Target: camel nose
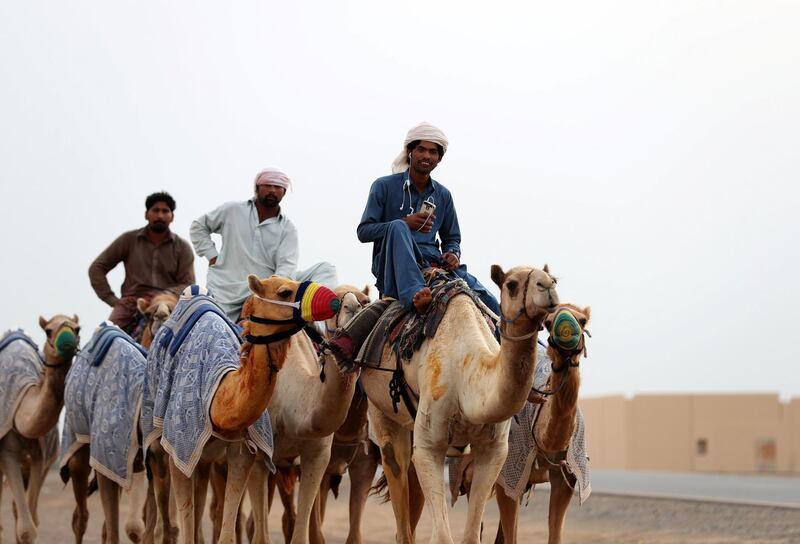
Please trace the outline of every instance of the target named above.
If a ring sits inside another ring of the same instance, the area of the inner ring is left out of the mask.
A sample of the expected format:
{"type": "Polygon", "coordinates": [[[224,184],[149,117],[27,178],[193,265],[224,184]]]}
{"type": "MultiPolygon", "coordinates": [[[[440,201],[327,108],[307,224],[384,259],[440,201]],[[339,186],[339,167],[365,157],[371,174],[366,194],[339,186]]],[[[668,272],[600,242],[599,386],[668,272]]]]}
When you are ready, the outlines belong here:
{"type": "Polygon", "coordinates": [[[78,339],[74,332],[71,328],[64,326],[58,332],[54,344],[57,354],[61,357],[68,358],[74,356],[77,351],[78,343],[78,339]]]}

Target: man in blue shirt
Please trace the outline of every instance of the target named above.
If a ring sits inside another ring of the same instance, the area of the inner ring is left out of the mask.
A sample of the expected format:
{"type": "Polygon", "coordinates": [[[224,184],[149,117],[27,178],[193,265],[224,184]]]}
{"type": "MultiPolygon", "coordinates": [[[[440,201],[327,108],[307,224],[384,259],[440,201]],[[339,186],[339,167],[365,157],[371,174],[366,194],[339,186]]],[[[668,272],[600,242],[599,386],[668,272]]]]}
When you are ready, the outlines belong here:
{"type": "Polygon", "coordinates": [[[475,277],[468,273],[465,265],[460,263],[460,231],[455,207],[449,190],[431,178],[430,173],[440,162],[449,144],[442,131],[430,124],[423,123],[410,130],[405,140],[405,148],[393,164],[393,175],[380,178],[372,184],[365,210],[357,230],[359,240],[364,243],[373,242],[373,256],[372,271],[376,278],[376,285],[381,295],[396,298],[406,307],[424,313],[431,301],[431,293],[423,278],[421,269],[432,266],[440,267],[464,279],[480,298],[495,314],[499,314],[498,302],[475,277]],[[426,212],[424,202],[432,203],[436,209],[430,213],[426,212]]]}

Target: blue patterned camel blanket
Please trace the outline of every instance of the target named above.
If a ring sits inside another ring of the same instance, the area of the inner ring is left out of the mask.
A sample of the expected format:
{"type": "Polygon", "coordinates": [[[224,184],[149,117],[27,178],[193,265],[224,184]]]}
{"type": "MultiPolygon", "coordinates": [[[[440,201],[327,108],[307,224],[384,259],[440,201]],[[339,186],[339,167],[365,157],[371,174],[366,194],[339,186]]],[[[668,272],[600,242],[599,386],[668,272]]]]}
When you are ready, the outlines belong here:
{"type": "Polygon", "coordinates": [[[18,406],[28,388],[38,383],[43,379],[44,369],[43,362],[34,342],[20,330],[5,332],[0,340],[0,384],[0,438],[4,437],[13,427],[14,416],[18,406]]]}
{"type": "MultiPolygon", "coordinates": [[[[212,399],[223,377],[240,366],[240,341],[235,327],[209,296],[198,295],[190,299],[179,301],[170,318],[159,330],[154,338],[147,358],[141,420],[145,452],[155,440],[160,439],[161,444],[171,456],[176,466],[187,476],[191,475],[201,456],[204,447],[213,434],[210,410],[212,399]]],[[[252,451],[259,449],[266,454],[268,464],[272,470],[273,436],[267,411],[247,430],[245,442],[252,451]]]]}
{"type": "Polygon", "coordinates": [[[85,348],[76,355],[66,379],[65,390],[65,403],[66,413],[61,443],[61,465],[62,469],[75,452],[86,443],[90,445],[90,466],[125,489],[130,488],[133,463],[140,446],[138,436],[138,424],[146,359],[142,348],[129,336],[116,326],[103,324],[96,331],[85,348]]]}
{"type": "MultiPolygon", "coordinates": [[[[508,441],[508,454],[497,480],[508,496],[520,500],[527,487],[531,471],[535,462],[537,451],[532,432],[538,411],[542,405],[525,402],[523,408],[512,418],[508,441]]],[[[576,478],[575,488],[581,504],[588,498],[591,492],[583,415],[578,408],[576,425],[566,455],[566,467],[576,478]]],[[[455,504],[461,489],[463,470],[471,459],[468,455],[463,458],[448,458],[447,462],[451,495],[451,504],[455,504]]],[[[535,371],[534,386],[540,390],[545,390],[552,371],[552,362],[543,348],[539,346],[535,371]]]]}

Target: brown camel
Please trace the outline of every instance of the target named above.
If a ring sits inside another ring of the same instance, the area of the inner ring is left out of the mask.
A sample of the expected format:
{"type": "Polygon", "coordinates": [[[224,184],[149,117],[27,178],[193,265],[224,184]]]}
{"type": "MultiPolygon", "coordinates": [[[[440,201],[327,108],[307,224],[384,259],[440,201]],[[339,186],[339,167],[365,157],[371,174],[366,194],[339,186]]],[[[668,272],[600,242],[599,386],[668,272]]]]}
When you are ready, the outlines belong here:
{"type": "MultiPolygon", "coordinates": [[[[297,517],[291,539],[292,544],[309,542],[309,529],[312,509],[329,461],[333,434],[344,422],[353,396],[357,374],[341,372],[334,357],[329,355],[318,357],[308,336],[303,333],[292,337],[284,366],[268,408],[273,428],[275,443],[274,461],[287,466],[299,456],[301,475],[299,489],[297,517]]],[[[260,463],[253,471],[249,488],[255,522],[254,544],[260,544],[266,541],[268,503],[265,499],[267,473],[260,463]]],[[[355,296],[346,291],[339,309],[341,323],[348,321],[362,307],[355,296]]]]}
{"type": "MultiPolygon", "coordinates": [[[[241,348],[240,367],[223,375],[210,403],[209,414],[214,434],[203,446],[202,459],[206,461],[225,462],[227,466],[227,480],[224,495],[223,515],[219,543],[232,544],[235,540],[235,526],[240,503],[256,458],[243,443],[248,428],[263,415],[279,384],[278,373],[285,369],[289,353],[300,338],[303,346],[311,347],[305,335],[288,336],[299,331],[303,321],[328,319],[338,310],[338,300],[331,291],[317,284],[311,284],[299,298],[300,283],[277,276],[262,280],[251,274],[247,279],[253,296],[246,303],[248,319],[245,325],[245,342],[241,348]],[[313,296],[313,301],[330,300],[328,306],[321,306],[306,299],[313,296]],[[313,308],[309,316],[307,308],[313,308]]],[[[195,510],[196,492],[196,474],[186,475],[178,465],[174,457],[170,455],[169,464],[172,488],[175,494],[179,524],[179,541],[183,544],[193,544],[200,519],[195,510]]],[[[264,521],[264,506],[262,501],[259,509],[256,497],[253,502],[257,530],[264,521]]],[[[249,485],[252,499],[254,493],[253,485],[249,485]]],[[[265,488],[262,484],[261,497],[265,488]]]]}
{"type": "Polygon", "coordinates": [[[163,293],[155,296],[149,300],[142,298],[137,299],[137,307],[139,311],[145,319],[140,344],[148,349],[151,344],[153,338],[158,330],[169,317],[178,301],[178,297],[174,294],[170,293],[163,293]]]}
{"type": "MultiPolygon", "coordinates": [[[[410,543],[414,540],[409,509],[408,471],[412,456],[412,430],[413,434],[413,461],[433,524],[431,543],[452,544],[445,497],[444,462],[448,447],[470,444],[475,459],[472,491],[463,543],[478,544],[483,511],[506,455],[510,418],[523,406],[533,382],[537,347],[537,335],[546,315],[559,303],[554,280],[545,265],[543,270],[526,267],[516,267],[507,272],[495,264],[490,275],[501,290],[502,333],[503,341],[499,346],[478,307],[469,296],[463,294],[452,297],[443,316],[436,336],[425,340],[409,362],[403,362],[406,382],[420,397],[415,420],[401,402],[396,414],[389,393],[391,373],[367,369],[363,370],[362,381],[370,402],[369,413],[379,447],[396,518],[398,543],[410,543]]],[[[381,368],[396,368],[395,353],[387,346],[381,360],[381,368]]]]}
{"type": "MultiPolygon", "coordinates": [[[[561,544],[565,515],[573,493],[573,488],[565,478],[563,464],[576,424],[577,406],[580,383],[579,363],[581,355],[585,353],[583,333],[590,318],[590,307],[582,308],[567,304],[562,305],[544,321],[551,338],[547,350],[548,355],[552,361],[552,370],[546,390],[555,392],[541,408],[532,428],[533,437],[537,452],[535,461],[528,480],[529,484],[549,482],[551,487],[550,491],[548,525],[549,535],[548,544],[561,544]],[[580,341],[574,348],[566,349],[552,339],[558,337],[559,331],[554,331],[555,319],[563,311],[568,312],[578,324],[580,341]]],[[[496,496],[501,518],[502,539],[497,541],[513,544],[517,543],[517,526],[519,510],[519,500],[508,496],[502,486],[495,485],[496,496]]]]}
{"type": "MultiPolygon", "coordinates": [[[[57,424],[64,402],[64,390],[65,378],[78,347],[80,329],[77,316],[69,317],[59,314],[49,320],[39,317],[40,327],[45,331],[47,338],[44,348],[44,364],[35,369],[39,376],[38,381],[29,383],[13,392],[17,397],[12,403],[13,425],[0,439],[0,472],[8,482],[16,509],[16,540],[22,544],[29,544],[35,541],[37,534],[38,517],[37,508],[39,495],[46,473],[46,456],[41,442],[57,424]],[[22,467],[29,459],[30,465],[27,488],[23,479],[22,467]]],[[[39,360],[34,349],[26,345],[33,352],[33,362],[39,360]]]]}
{"type": "MultiPolygon", "coordinates": [[[[348,544],[361,543],[360,527],[363,511],[377,466],[375,458],[368,455],[365,449],[368,441],[367,422],[367,400],[362,391],[356,390],[344,422],[334,434],[330,459],[320,486],[320,491],[315,502],[311,520],[310,541],[314,544],[324,544],[325,540],[321,528],[324,518],[328,493],[333,490],[334,498],[338,497],[338,486],[345,471],[349,472],[351,483],[349,498],[349,508],[350,526],[347,540],[348,544]]],[[[326,335],[329,339],[334,331],[346,325],[359,311],[370,303],[368,285],[362,291],[351,285],[342,285],[335,290],[343,304],[336,317],[326,321],[326,335]]]]}

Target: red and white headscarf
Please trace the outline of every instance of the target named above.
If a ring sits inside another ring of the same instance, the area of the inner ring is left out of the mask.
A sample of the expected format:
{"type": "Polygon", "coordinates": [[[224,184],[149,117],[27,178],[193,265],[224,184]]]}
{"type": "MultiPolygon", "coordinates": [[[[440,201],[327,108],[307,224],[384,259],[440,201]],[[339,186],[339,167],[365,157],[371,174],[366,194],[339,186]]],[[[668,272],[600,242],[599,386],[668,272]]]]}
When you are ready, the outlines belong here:
{"type": "Polygon", "coordinates": [[[423,122],[408,131],[404,143],[403,149],[392,163],[392,173],[397,173],[404,172],[409,166],[409,161],[407,147],[408,144],[414,141],[429,141],[439,145],[446,151],[448,147],[448,140],[444,133],[438,128],[428,122],[423,122]]]}
{"type": "Polygon", "coordinates": [[[256,187],[260,185],[274,185],[282,187],[287,191],[291,186],[291,180],[283,171],[276,167],[270,167],[265,168],[256,175],[255,182],[256,187]]]}

